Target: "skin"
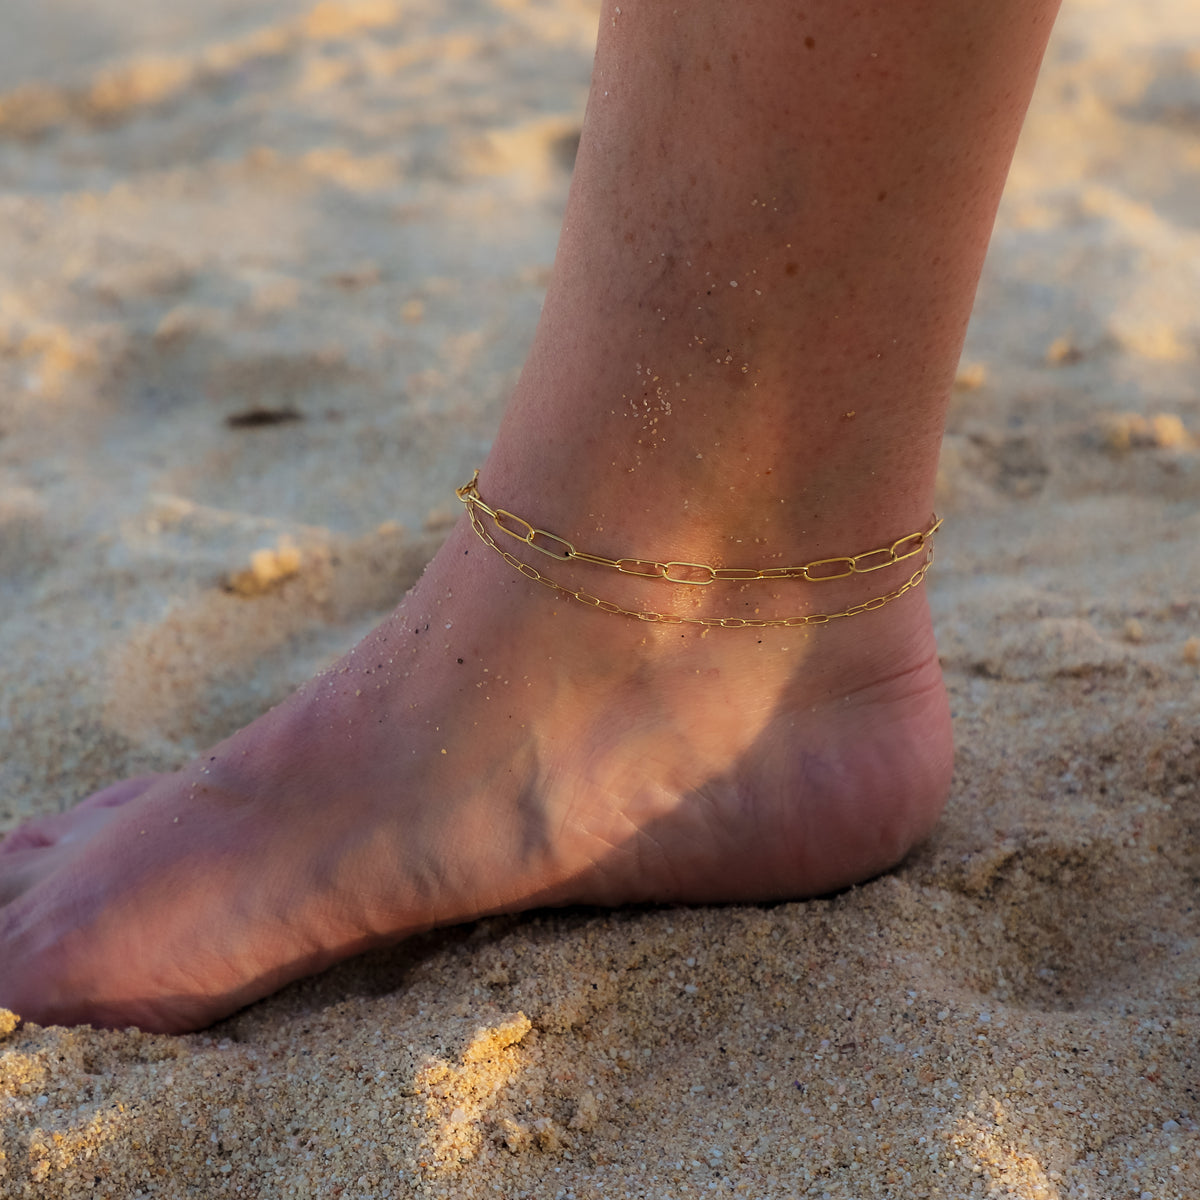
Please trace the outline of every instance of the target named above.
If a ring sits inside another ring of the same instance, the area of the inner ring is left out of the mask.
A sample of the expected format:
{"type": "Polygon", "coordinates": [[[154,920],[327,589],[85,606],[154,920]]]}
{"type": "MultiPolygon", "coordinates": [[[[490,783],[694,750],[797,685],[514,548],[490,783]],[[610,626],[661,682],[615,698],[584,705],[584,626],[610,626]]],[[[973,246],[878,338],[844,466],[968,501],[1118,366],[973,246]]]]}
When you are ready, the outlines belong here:
{"type": "MultiPolygon", "coordinates": [[[[886,870],[931,830],[945,800],[953,761],[949,717],[924,592],[917,588],[877,611],[815,627],[727,630],[642,622],[595,611],[520,576],[461,522],[399,609],[333,669],[178,773],[118,783],[63,816],[33,821],[0,844],[0,1001],[29,1019],[178,1031],[202,1026],[336,959],[435,925],[544,904],[747,900],[817,895],[886,870]]],[[[531,354],[479,483],[483,497],[600,553],[764,567],[868,550],[927,526],[946,402],[996,205],[1056,6],[1043,0],[783,4],[782,0],[680,5],[625,0],[605,6],[589,108],[553,282],[531,354]]],[[[632,607],[676,614],[785,616],[835,611],[897,587],[913,564],[831,583],[761,582],[688,588],[550,560],[511,544],[557,581],[632,607]]]]}

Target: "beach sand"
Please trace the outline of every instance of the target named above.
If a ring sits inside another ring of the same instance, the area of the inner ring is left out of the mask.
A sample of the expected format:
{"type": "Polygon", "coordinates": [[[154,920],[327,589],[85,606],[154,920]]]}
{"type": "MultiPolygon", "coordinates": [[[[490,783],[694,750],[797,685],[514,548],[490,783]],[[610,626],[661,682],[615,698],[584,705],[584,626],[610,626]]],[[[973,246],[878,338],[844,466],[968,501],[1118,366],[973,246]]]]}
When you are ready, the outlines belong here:
{"type": "MultiPolygon", "coordinates": [[[[1195,0],[1068,0],[1010,179],[951,411],[938,491],[946,524],[929,584],[956,724],[959,762],[947,814],[932,839],[889,875],[828,900],[758,906],[538,913],[447,930],[344,964],[191,1037],[0,1025],[0,1195],[7,1197],[764,1197],[1179,1200],[1200,1195],[1200,16],[1195,0]]],[[[64,807],[117,776],[174,766],[278,700],[364,633],[415,578],[455,516],[453,490],[482,459],[531,336],[551,262],[586,90],[596,14],[592,0],[344,0],[146,5],[126,0],[6,0],[0,71],[0,827],[64,807]]]]}

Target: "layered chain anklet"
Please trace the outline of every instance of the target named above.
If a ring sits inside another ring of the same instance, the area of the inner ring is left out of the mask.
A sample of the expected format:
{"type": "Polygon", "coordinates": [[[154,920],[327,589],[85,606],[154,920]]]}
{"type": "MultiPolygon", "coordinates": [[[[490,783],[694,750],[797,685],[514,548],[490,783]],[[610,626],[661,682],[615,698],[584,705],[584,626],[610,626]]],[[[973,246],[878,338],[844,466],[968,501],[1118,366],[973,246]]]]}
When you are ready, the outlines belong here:
{"type": "Polygon", "coordinates": [[[471,481],[455,490],[479,538],[522,575],[591,607],[651,623],[686,624],[732,628],[794,627],[819,624],[876,610],[921,584],[934,558],[932,539],[943,522],[935,514],[927,530],[908,534],[887,546],[853,555],[825,558],[791,567],[751,568],[719,567],[679,560],[665,562],[627,557],[616,559],[583,551],[563,537],[537,527],[508,510],[491,508],[479,495],[476,470],[471,481]],[[924,559],[907,580],[894,590],[840,611],[771,619],[732,617],[695,617],[626,608],[555,581],[500,546],[483,522],[483,515],[490,519],[497,531],[558,562],[576,561],[615,570],[622,574],[688,586],[706,586],[718,581],[743,582],[793,579],[816,583],[832,581],[881,570],[924,553],[924,559]]]}

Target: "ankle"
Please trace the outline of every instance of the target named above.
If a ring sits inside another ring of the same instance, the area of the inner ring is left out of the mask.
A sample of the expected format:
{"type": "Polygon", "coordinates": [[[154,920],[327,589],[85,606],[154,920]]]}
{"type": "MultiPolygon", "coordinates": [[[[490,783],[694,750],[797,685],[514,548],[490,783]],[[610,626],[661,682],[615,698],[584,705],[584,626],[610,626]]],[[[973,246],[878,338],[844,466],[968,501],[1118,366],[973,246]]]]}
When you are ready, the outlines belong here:
{"type": "MultiPolygon", "coordinates": [[[[922,525],[871,544],[806,559],[791,557],[760,537],[725,535],[710,515],[679,535],[687,550],[666,551],[658,558],[635,547],[618,547],[603,523],[596,524],[594,540],[580,541],[578,535],[542,525],[532,513],[518,511],[483,493],[478,475],[458,490],[479,541],[527,578],[588,606],[651,623],[765,627],[814,625],[861,615],[897,600],[919,586],[932,562],[934,537],[940,522],[930,517],[922,525]]],[[[647,522],[650,533],[642,544],[662,544],[660,532],[647,522]]]]}

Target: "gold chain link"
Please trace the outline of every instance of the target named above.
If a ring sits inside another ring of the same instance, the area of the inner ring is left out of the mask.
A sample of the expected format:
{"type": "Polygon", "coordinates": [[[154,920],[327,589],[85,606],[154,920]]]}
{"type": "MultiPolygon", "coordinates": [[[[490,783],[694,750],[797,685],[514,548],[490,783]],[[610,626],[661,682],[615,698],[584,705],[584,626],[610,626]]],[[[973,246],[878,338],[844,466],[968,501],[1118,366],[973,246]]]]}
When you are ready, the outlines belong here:
{"type": "Polygon", "coordinates": [[[881,608],[921,584],[935,556],[931,539],[943,522],[935,516],[929,529],[897,540],[891,546],[854,556],[818,560],[798,567],[765,569],[717,568],[678,560],[666,563],[634,559],[613,559],[580,551],[570,542],[550,532],[535,527],[507,510],[490,508],[478,494],[476,471],[471,481],[456,490],[478,537],[522,575],[590,607],[652,623],[685,624],[727,628],[760,628],[817,625],[881,608]],[[927,557],[900,587],[841,611],[771,619],[728,617],[693,617],[630,609],[552,580],[499,545],[480,519],[479,512],[485,513],[500,531],[559,561],[577,560],[618,570],[624,574],[702,586],[719,579],[735,582],[795,578],[818,582],[868,573],[910,558],[925,548],[927,557]],[[851,565],[839,574],[809,574],[810,570],[832,563],[851,565]],[[686,568],[708,572],[708,577],[682,578],[670,568],[686,568]],[[886,553],[891,556],[886,561],[859,567],[858,563],[886,553]],[[657,569],[652,571],[626,569],[628,564],[657,569]],[[547,546],[562,547],[558,553],[547,546]],[[542,546],[533,539],[543,539],[542,546]]]}
{"type": "Polygon", "coordinates": [[[478,470],[471,481],[456,490],[456,496],[471,510],[478,508],[489,516],[501,532],[558,561],[576,560],[617,570],[624,574],[687,585],[704,586],[716,581],[746,582],[758,580],[803,579],[809,582],[833,581],[886,568],[919,554],[943,523],[934,515],[929,529],[899,538],[888,546],[854,555],[821,559],[795,566],[759,569],[749,568],[716,567],[688,561],[661,562],[631,558],[615,559],[580,550],[568,540],[549,531],[532,526],[528,521],[504,509],[495,509],[485,503],[477,491],[478,470]]]}

